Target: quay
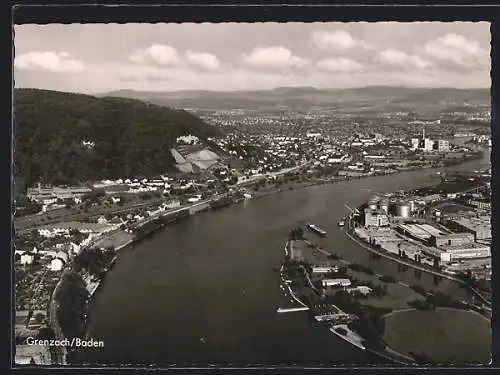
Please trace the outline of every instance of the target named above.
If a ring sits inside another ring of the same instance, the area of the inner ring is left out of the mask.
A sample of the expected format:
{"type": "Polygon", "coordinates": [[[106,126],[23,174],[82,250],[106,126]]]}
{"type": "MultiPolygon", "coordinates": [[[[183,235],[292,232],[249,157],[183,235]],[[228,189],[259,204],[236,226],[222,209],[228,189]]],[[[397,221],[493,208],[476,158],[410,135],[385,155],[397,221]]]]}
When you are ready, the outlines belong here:
{"type": "Polygon", "coordinates": [[[309,310],[309,307],[296,307],[294,308],[278,308],[277,311],[279,313],[293,312],[300,311],[305,311],[309,310]]]}

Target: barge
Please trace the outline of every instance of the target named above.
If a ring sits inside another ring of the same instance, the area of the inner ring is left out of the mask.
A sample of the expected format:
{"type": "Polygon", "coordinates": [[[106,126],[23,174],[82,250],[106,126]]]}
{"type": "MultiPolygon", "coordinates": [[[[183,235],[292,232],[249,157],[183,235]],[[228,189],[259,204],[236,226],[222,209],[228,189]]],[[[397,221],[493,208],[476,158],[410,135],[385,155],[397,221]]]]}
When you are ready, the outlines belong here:
{"type": "Polygon", "coordinates": [[[308,223],[306,227],[310,230],[321,236],[326,236],[326,231],[325,231],[319,227],[313,224],[309,223],[308,223]]]}

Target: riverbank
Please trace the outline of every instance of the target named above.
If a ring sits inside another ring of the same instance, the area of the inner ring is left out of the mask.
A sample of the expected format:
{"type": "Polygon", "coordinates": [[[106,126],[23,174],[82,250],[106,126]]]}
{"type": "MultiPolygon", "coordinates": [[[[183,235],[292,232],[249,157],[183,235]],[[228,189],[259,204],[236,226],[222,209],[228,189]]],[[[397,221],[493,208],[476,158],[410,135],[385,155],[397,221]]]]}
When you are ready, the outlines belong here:
{"type": "MultiPolygon", "coordinates": [[[[278,193],[294,190],[306,188],[311,186],[333,184],[346,182],[350,182],[355,180],[366,179],[372,177],[388,176],[403,173],[420,171],[425,170],[438,170],[444,168],[441,166],[430,166],[404,168],[385,173],[367,173],[362,175],[352,176],[335,176],[328,178],[321,178],[299,181],[294,180],[283,183],[279,186],[275,186],[267,190],[265,185],[251,192],[252,196],[252,199],[257,199],[278,193]]],[[[456,163],[452,165],[444,167],[445,168],[454,166],[458,166],[481,159],[484,155],[484,150],[481,150],[481,154],[477,155],[472,155],[466,159],[456,161],[456,163]]],[[[259,180],[254,180],[253,185],[259,185],[259,180]]],[[[267,182],[267,184],[272,184],[271,182],[267,182]]]]}
{"type": "MultiPolygon", "coordinates": [[[[98,247],[100,243],[102,247],[109,246],[114,248],[115,252],[120,250],[134,243],[135,239],[131,236],[123,236],[129,233],[119,230],[108,233],[104,233],[100,238],[96,238],[89,247],[83,250],[84,251],[92,247],[98,247]],[[108,239],[110,243],[105,243],[108,239]]],[[[60,303],[56,301],[57,294],[65,280],[65,275],[71,270],[71,265],[63,273],[55,287],[49,303],[49,325],[53,331],[57,339],[62,340],[66,338],[62,330],[57,317],[57,309],[60,303]]],[[[85,286],[88,296],[84,308],[87,309],[93,298],[96,293],[102,285],[106,274],[114,265],[119,255],[115,255],[106,267],[104,268],[103,273],[99,278],[95,278],[88,276],[81,279],[85,286]]],[[[63,346],[53,348],[53,353],[52,364],[59,365],[69,365],[67,348],[63,346]]],[[[88,315],[85,324],[88,324],[88,315]]],[[[86,331],[85,337],[89,338],[86,331]]]]}
{"type": "MultiPolygon", "coordinates": [[[[396,351],[391,348],[387,348],[383,351],[371,350],[364,345],[365,339],[349,328],[347,324],[336,322],[338,323],[331,324],[326,321],[329,327],[329,331],[338,337],[352,345],[360,350],[367,351],[383,358],[402,365],[415,364],[415,361],[410,357],[396,351]]],[[[281,279],[289,293],[290,297],[304,307],[310,308],[312,307],[308,306],[297,297],[290,285],[293,281],[284,277],[285,264],[283,264],[280,270],[281,279]]],[[[350,316],[338,307],[338,306],[331,304],[328,309],[334,310],[336,315],[340,316],[342,315],[346,317],[350,316]]],[[[303,265],[299,265],[299,266],[306,278],[310,288],[317,291],[308,275],[307,271],[303,265]]],[[[292,241],[288,240],[285,245],[284,250],[286,259],[288,259],[292,253],[291,249],[292,241]]],[[[316,321],[322,322],[324,321],[320,320],[315,316],[316,321]]]]}

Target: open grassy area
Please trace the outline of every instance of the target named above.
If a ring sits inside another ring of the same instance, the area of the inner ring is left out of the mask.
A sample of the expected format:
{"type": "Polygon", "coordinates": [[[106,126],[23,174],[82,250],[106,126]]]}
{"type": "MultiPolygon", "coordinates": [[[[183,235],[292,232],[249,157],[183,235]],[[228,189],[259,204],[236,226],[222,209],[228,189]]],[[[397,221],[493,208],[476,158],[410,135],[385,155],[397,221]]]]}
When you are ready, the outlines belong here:
{"type": "MultiPolygon", "coordinates": [[[[416,299],[423,299],[421,296],[408,287],[404,286],[403,286],[396,283],[392,284],[388,284],[387,289],[388,293],[384,296],[380,298],[371,296],[369,298],[362,300],[362,304],[369,305],[379,307],[389,307],[393,309],[405,309],[409,307],[407,302],[416,299]]],[[[378,285],[384,285],[381,281],[378,285]]]]}
{"type": "Polygon", "coordinates": [[[460,310],[439,308],[435,311],[406,311],[388,315],[386,319],[385,339],[388,345],[393,349],[404,354],[415,353],[419,355],[423,354],[437,363],[462,365],[471,364],[487,364],[490,359],[492,335],[490,322],[478,314],[460,310]]]}

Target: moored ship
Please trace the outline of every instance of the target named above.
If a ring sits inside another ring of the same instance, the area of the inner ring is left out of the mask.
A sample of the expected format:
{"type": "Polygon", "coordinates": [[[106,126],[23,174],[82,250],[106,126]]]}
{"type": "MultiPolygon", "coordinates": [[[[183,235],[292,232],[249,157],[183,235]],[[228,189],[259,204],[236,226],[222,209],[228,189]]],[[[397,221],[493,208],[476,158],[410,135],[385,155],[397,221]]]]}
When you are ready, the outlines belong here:
{"type": "Polygon", "coordinates": [[[313,224],[309,223],[308,222],[307,227],[308,229],[316,233],[321,236],[326,236],[326,231],[325,231],[319,227],[313,224]]]}

